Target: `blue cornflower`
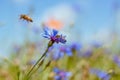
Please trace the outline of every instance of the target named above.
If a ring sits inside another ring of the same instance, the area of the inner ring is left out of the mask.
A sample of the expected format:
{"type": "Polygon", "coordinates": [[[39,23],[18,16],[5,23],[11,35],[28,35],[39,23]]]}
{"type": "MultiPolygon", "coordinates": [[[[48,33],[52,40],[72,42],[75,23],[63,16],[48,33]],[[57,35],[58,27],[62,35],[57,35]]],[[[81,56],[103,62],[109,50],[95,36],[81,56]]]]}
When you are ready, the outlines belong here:
{"type": "Polygon", "coordinates": [[[65,37],[67,36],[59,35],[58,36],[58,31],[54,29],[52,29],[52,30],[47,27],[44,27],[44,33],[43,37],[50,39],[51,42],[52,40],[52,43],[56,42],[57,43],[61,42],[59,43],[65,43],[66,41],[65,37]]]}
{"type": "Polygon", "coordinates": [[[90,69],[90,73],[92,74],[96,74],[101,80],[110,80],[110,76],[111,78],[110,74],[107,73],[107,72],[97,69],[90,69]]]}
{"type": "Polygon", "coordinates": [[[69,80],[70,75],[71,77],[71,72],[67,72],[63,70],[57,69],[59,68],[54,68],[53,70],[56,75],[54,76],[55,80],[69,80]]]}

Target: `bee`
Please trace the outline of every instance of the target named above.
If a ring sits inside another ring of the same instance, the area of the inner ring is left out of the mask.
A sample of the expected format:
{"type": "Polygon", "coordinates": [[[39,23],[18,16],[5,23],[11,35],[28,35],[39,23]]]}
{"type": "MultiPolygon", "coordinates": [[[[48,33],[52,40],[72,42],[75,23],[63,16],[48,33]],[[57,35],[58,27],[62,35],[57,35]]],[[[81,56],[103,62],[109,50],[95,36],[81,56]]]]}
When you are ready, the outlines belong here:
{"type": "Polygon", "coordinates": [[[32,18],[31,18],[28,16],[24,14],[22,14],[21,16],[20,14],[20,19],[21,19],[25,20],[29,22],[33,22],[32,18]]]}

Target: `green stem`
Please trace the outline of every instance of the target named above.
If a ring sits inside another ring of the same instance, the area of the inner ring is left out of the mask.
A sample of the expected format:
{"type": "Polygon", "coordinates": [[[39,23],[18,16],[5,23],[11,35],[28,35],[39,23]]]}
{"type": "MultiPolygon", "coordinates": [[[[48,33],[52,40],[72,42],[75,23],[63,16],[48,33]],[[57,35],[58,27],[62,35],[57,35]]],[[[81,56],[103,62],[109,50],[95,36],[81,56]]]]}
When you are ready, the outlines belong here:
{"type": "Polygon", "coordinates": [[[43,63],[44,62],[44,59],[42,61],[40,61],[40,64],[38,66],[36,70],[34,70],[34,72],[31,73],[31,74],[29,74],[28,79],[30,78],[30,76],[34,73],[40,68],[40,66],[43,65],[41,63],[43,63]],[[40,65],[41,64],[41,65],[40,65]]]}
{"type": "Polygon", "coordinates": [[[48,46],[44,53],[43,54],[34,65],[27,74],[26,76],[29,77],[29,76],[33,70],[39,63],[43,57],[45,57],[49,49],[53,44],[52,42],[50,46],[49,43],[50,43],[49,41],[48,46]]]}

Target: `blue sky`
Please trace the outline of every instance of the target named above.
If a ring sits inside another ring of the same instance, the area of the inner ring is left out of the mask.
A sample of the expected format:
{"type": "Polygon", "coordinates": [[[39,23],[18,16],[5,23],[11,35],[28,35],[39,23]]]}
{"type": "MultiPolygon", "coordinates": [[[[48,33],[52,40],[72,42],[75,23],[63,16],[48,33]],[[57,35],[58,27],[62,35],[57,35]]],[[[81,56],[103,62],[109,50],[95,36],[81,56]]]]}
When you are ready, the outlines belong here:
{"type": "MultiPolygon", "coordinates": [[[[0,5],[0,23],[4,25],[1,25],[0,28],[0,54],[4,53],[4,55],[6,55],[8,51],[11,46],[11,44],[16,43],[23,43],[25,39],[28,28],[22,25],[20,25],[19,15],[22,14],[28,14],[29,10],[30,7],[34,7],[32,8],[36,10],[31,14],[31,17],[35,20],[41,20],[43,17],[46,11],[50,9],[52,7],[54,7],[60,4],[70,4],[79,3],[80,5],[80,9],[81,9],[77,14],[77,16],[74,21],[75,21],[75,27],[72,29],[74,30],[69,33],[76,38],[76,36],[80,36],[84,42],[84,40],[86,41],[93,40],[91,36],[92,36],[98,32],[104,31],[110,29],[112,26],[113,28],[114,14],[114,13],[112,9],[112,4],[114,0],[1,0],[0,5]]],[[[33,41],[34,36],[35,38],[34,34],[30,33],[29,35],[33,41]]],[[[119,2],[120,2],[120,0],[116,0],[119,2]]]]}

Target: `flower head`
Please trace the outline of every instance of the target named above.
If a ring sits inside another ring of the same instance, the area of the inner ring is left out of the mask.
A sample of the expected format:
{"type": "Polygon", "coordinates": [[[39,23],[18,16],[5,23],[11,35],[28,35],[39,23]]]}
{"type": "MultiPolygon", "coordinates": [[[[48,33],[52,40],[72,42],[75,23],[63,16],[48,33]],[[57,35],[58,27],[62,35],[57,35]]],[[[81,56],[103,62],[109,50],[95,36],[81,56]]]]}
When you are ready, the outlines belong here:
{"type": "Polygon", "coordinates": [[[54,44],[54,42],[59,43],[60,42],[61,43],[65,43],[66,41],[65,36],[61,35],[58,35],[58,31],[54,29],[52,29],[52,30],[46,27],[44,29],[44,33],[43,37],[50,39],[50,42],[51,40],[54,44]]]}

